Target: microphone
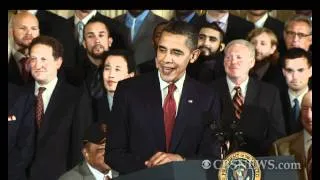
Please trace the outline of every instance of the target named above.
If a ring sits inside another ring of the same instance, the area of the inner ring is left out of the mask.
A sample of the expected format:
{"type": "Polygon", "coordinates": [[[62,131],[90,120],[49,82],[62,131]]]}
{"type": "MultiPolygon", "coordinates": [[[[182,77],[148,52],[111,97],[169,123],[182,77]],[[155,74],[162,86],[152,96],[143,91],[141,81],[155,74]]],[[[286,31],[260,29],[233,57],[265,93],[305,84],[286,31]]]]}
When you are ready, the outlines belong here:
{"type": "Polygon", "coordinates": [[[232,135],[230,139],[231,139],[231,146],[230,144],[231,148],[230,147],[231,151],[232,152],[237,151],[243,146],[247,144],[244,139],[244,134],[240,129],[239,131],[238,122],[239,124],[238,120],[233,120],[233,121],[230,125],[231,133],[232,135]]]}
{"type": "Polygon", "coordinates": [[[220,145],[220,149],[219,147],[220,153],[220,157],[222,160],[226,156],[228,151],[228,147],[226,142],[226,138],[227,134],[224,132],[219,123],[220,122],[216,122],[218,121],[214,119],[212,113],[208,111],[204,112],[202,116],[203,116],[204,123],[209,126],[213,133],[213,137],[214,135],[218,141],[220,145]]]}

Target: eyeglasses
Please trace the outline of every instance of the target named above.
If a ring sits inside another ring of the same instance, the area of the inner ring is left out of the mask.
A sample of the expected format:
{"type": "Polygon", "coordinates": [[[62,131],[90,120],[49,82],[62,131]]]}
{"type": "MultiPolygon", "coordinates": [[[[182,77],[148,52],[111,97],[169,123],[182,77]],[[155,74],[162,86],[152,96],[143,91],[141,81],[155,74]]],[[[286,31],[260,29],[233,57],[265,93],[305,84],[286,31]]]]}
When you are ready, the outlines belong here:
{"type": "Polygon", "coordinates": [[[305,38],[312,35],[312,33],[308,34],[301,33],[297,33],[292,31],[286,31],[287,36],[291,37],[292,38],[296,36],[298,36],[299,39],[305,38]]]}

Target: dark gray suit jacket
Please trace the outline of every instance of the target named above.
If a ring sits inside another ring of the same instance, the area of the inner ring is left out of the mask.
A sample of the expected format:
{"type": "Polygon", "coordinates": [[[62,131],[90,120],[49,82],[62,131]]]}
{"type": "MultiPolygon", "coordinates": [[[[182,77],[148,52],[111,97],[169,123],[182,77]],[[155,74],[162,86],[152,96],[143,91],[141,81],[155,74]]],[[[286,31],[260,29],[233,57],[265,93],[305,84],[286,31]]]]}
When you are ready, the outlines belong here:
{"type": "MultiPolygon", "coordinates": [[[[62,175],[59,179],[60,180],[96,180],[94,176],[91,172],[86,162],[87,161],[83,161],[74,167],[74,168],[67,172],[62,175]]],[[[116,171],[114,170],[110,170],[112,171],[112,178],[118,177],[119,175],[120,174],[116,171]]]]}
{"type": "MultiPolygon", "coordinates": [[[[279,91],[275,86],[265,83],[261,81],[250,78],[247,86],[247,90],[244,102],[243,111],[241,115],[241,118],[238,122],[238,127],[243,133],[244,140],[248,143],[240,149],[249,153],[255,156],[268,156],[268,151],[274,141],[279,138],[285,136],[285,131],[284,122],[281,105],[279,91]]],[[[218,91],[221,98],[222,109],[221,122],[223,129],[230,132],[230,127],[234,120],[236,121],[232,99],[229,92],[228,86],[226,80],[226,76],[213,82],[213,88],[218,91]]]]}
{"type": "MultiPolygon", "coordinates": [[[[130,44],[131,47],[134,52],[134,56],[136,64],[137,65],[138,65],[151,59],[155,57],[155,53],[152,42],[153,32],[155,26],[161,22],[168,21],[163,18],[157,15],[156,15],[150,11],[148,15],[145,17],[144,21],[140,27],[134,39],[130,44]]],[[[125,24],[125,19],[127,14],[124,14],[114,18],[120,22],[120,23],[125,24]]]]}

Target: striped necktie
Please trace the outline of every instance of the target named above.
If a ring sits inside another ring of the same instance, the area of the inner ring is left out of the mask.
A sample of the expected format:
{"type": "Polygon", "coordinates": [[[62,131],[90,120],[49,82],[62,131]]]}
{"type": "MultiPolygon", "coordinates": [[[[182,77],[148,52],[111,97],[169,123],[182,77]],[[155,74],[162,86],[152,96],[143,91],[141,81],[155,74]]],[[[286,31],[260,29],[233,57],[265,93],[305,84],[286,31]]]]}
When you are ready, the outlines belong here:
{"type": "Polygon", "coordinates": [[[233,98],[233,105],[235,109],[235,115],[238,121],[239,119],[240,121],[241,113],[242,113],[244,100],[241,92],[241,88],[238,86],[237,85],[234,89],[236,90],[236,92],[233,98]]]}

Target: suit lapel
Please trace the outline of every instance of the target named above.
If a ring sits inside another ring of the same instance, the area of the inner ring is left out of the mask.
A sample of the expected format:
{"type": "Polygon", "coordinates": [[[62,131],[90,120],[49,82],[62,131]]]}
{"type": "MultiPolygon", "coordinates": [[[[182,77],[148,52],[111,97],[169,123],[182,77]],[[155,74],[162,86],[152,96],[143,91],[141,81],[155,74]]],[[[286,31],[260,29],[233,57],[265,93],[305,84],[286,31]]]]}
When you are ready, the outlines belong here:
{"type": "Polygon", "coordinates": [[[234,109],[233,104],[231,99],[232,99],[230,95],[228,86],[226,81],[226,77],[225,77],[217,81],[216,87],[213,87],[218,89],[221,96],[222,110],[222,114],[221,116],[223,120],[222,121],[222,122],[224,129],[228,129],[229,128],[229,124],[235,119],[234,109]]]}
{"type": "Polygon", "coordinates": [[[55,111],[54,112],[55,109],[63,104],[64,104],[65,99],[62,93],[60,89],[63,88],[63,84],[62,84],[61,80],[58,80],[57,84],[51,96],[45,113],[44,116],[41,128],[39,130],[38,138],[39,142],[44,136],[45,135],[47,135],[49,128],[52,130],[57,130],[57,127],[60,123],[63,118],[61,118],[53,119],[55,111]]]}
{"type": "Polygon", "coordinates": [[[86,161],[83,161],[79,166],[79,173],[83,176],[83,180],[94,180],[95,178],[92,173],[91,173],[87,164],[86,161]]]}
{"type": "Polygon", "coordinates": [[[150,116],[148,117],[152,118],[149,122],[151,129],[154,139],[153,143],[157,143],[159,144],[155,144],[158,151],[164,151],[166,146],[165,142],[164,119],[163,114],[161,93],[159,80],[157,71],[154,73],[150,74],[150,84],[148,85],[149,89],[147,92],[143,91],[141,92],[146,93],[145,96],[144,97],[149,100],[146,100],[147,104],[146,105],[149,110],[148,111],[150,116]]]}
{"type": "Polygon", "coordinates": [[[259,88],[256,82],[253,78],[249,78],[249,83],[248,81],[246,96],[244,101],[245,101],[244,103],[245,107],[244,105],[244,110],[242,111],[245,111],[247,106],[251,104],[254,104],[254,100],[257,95],[258,91],[259,93],[259,88]]]}
{"type": "Polygon", "coordinates": [[[150,10],[148,14],[145,18],[138,31],[136,35],[133,40],[133,44],[134,43],[140,39],[140,38],[146,34],[146,31],[150,28],[148,28],[150,25],[154,20],[154,16],[150,10]]]}
{"type": "Polygon", "coordinates": [[[304,144],[304,140],[303,131],[301,131],[299,135],[295,141],[294,140],[291,146],[292,154],[295,154],[296,155],[296,159],[300,162],[302,162],[302,166],[305,167],[306,163],[305,162],[304,144]]]}
{"type": "Polygon", "coordinates": [[[169,152],[175,152],[175,151],[178,146],[184,132],[185,128],[188,123],[188,121],[192,119],[193,118],[189,118],[192,117],[193,109],[196,107],[192,106],[194,103],[190,103],[192,99],[193,102],[194,102],[198,100],[197,96],[197,93],[192,85],[191,79],[187,76],[186,77],[183,87],[182,93],[180,99],[178,111],[176,118],[174,127],[173,129],[171,143],[169,147],[169,152]]]}

